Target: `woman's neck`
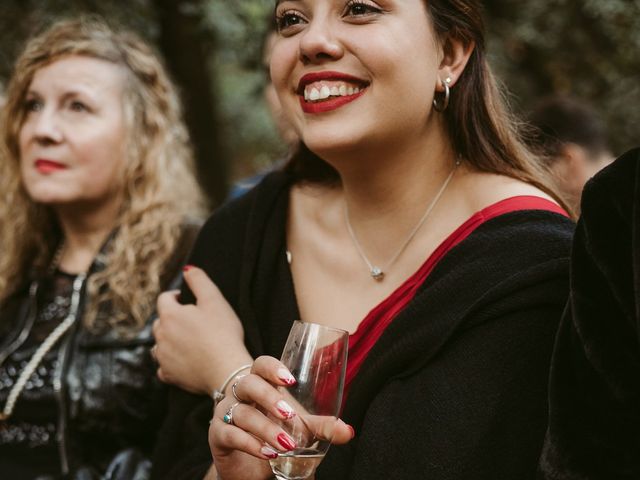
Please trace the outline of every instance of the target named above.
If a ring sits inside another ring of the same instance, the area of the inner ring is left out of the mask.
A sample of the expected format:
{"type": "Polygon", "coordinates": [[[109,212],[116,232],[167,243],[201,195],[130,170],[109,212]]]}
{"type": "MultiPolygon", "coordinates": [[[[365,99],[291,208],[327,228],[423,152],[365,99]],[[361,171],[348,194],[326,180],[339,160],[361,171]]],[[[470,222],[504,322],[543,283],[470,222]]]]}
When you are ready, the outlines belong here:
{"type": "Polygon", "coordinates": [[[77,210],[69,209],[57,209],[57,215],[63,233],[64,243],[58,266],[61,270],[70,273],[82,273],[88,270],[109,235],[116,226],[117,210],[107,212],[103,211],[99,214],[91,213],[83,214],[77,210]]]}
{"type": "Polygon", "coordinates": [[[435,195],[458,160],[452,150],[440,144],[429,146],[417,143],[401,149],[397,146],[386,151],[371,152],[351,161],[342,161],[339,169],[343,188],[344,200],[354,221],[373,217],[380,218],[387,215],[393,217],[401,212],[411,215],[412,210],[423,210],[422,206],[429,202],[435,195]]]}
{"type": "MultiPolygon", "coordinates": [[[[340,172],[342,188],[334,190],[330,197],[325,197],[316,214],[322,218],[337,231],[345,232],[345,227],[350,227],[360,247],[364,249],[371,258],[386,258],[403,244],[424,216],[455,167],[457,158],[450,148],[437,147],[432,144],[428,149],[425,144],[403,149],[395,148],[382,151],[361,153],[358,158],[331,159],[331,164],[340,172]]],[[[458,175],[454,176],[437,205],[449,203],[458,175]]]]}

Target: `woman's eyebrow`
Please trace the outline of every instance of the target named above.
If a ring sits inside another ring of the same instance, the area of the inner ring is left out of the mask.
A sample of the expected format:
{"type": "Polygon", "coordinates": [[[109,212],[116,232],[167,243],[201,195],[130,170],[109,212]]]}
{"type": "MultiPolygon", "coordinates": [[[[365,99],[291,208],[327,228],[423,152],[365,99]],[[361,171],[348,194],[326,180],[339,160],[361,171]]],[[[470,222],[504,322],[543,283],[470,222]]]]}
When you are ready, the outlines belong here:
{"type": "MultiPolygon", "coordinates": [[[[275,8],[277,8],[280,4],[284,2],[286,0],[276,0],[275,8]]],[[[288,0],[291,1],[296,2],[300,2],[303,0],[288,0]]]]}

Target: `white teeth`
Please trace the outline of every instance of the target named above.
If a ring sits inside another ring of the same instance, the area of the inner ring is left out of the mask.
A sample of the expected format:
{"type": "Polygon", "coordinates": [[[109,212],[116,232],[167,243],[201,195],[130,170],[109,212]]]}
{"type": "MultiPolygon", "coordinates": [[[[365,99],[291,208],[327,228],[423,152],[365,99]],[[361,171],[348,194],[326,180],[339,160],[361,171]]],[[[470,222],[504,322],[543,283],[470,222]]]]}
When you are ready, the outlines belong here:
{"type": "Polygon", "coordinates": [[[327,86],[323,86],[320,91],[320,99],[325,99],[330,97],[331,95],[331,91],[329,87],[327,86]]]}
{"type": "Polygon", "coordinates": [[[363,88],[351,86],[345,84],[323,85],[321,84],[314,87],[308,87],[304,89],[303,96],[305,101],[320,101],[328,99],[330,97],[336,97],[352,95],[359,93],[363,88]]]}

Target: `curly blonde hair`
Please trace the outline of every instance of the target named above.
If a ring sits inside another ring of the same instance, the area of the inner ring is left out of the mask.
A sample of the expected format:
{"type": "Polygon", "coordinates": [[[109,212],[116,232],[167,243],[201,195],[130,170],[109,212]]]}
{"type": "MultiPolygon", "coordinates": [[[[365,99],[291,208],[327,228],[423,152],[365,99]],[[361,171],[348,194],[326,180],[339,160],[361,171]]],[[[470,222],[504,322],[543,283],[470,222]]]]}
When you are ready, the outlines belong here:
{"type": "Polygon", "coordinates": [[[21,180],[18,137],[25,118],[25,97],[36,71],[66,56],[77,55],[100,59],[123,67],[127,74],[123,103],[127,133],[123,202],[106,255],[106,268],[90,276],[87,285],[89,300],[83,322],[90,328],[114,327],[125,332],[140,328],[152,312],[166,265],[179,241],[187,217],[199,217],[206,211],[203,196],[194,176],[192,153],[177,94],[162,64],[147,44],[130,32],[113,28],[100,18],[94,16],[60,21],[29,41],[16,63],[14,74],[6,89],[6,101],[0,119],[0,188],[6,200],[0,203],[0,243],[3,253],[0,257],[0,301],[5,300],[25,281],[32,270],[41,271],[52,261],[53,253],[63,237],[51,207],[31,201],[21,180]],[[102,305],[109,305],[110,316],[97,315],[102,305]]]}

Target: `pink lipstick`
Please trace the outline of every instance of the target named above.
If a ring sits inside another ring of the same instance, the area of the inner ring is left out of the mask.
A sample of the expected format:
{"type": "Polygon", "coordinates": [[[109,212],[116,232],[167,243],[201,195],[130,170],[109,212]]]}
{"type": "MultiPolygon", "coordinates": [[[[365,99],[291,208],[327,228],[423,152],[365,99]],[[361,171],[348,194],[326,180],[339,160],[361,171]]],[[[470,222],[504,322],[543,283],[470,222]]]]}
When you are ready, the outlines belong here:
{"type": "Polygon", "coordinates": [[[67,166],[61,163],[52,160],[44,159],[37,159],[34,164],[36,169],[41,173],[46,175],[58,171],[63,170],[67,168],[67,166]]]}

